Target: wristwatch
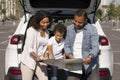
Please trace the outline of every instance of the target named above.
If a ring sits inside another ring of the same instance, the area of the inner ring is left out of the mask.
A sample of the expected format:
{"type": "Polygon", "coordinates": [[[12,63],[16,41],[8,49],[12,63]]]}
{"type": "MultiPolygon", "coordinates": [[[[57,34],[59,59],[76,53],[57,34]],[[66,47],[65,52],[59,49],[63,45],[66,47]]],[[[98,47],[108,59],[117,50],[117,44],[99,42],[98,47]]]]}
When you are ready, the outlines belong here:
{"type": "Polygon", "coordinates": [[[93,54],[89,54],[88,57],[92,59],[94,56],[93,54]]]}

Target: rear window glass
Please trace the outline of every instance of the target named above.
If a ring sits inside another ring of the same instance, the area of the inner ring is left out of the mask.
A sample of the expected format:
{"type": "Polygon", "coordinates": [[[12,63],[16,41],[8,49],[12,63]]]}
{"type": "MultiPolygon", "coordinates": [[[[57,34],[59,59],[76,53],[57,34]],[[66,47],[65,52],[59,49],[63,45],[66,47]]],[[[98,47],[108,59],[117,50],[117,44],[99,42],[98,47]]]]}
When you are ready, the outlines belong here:
{"type": "Polygon", "coordinates": [[[30,0],[30,3],[32,7],[37,8],[84,8],[82,9],[88,8],[91,0],[30,0]]]}

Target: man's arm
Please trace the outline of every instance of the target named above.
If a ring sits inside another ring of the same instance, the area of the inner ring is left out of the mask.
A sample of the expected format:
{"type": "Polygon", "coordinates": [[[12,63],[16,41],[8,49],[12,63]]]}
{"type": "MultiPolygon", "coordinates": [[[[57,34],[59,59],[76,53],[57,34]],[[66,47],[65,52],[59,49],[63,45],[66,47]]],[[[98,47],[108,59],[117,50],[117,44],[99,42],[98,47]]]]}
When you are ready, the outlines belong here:
{"type": "Polygon", "coordinates": [[[67,57],[69,57],[70,54],[72,54],[71,45],[71,41],[70,43],[71,38],[70,29],[71,28],[67,27],[67,31],[65,40],[64,49],[65,52],[67,57]]]}
{"type": "Polygon", "coordinates": [[[95,27],[92,29],[91,40],[91,49],[92,49],[90,53],[90,54],[95,55],[92,57],[96,57],[98,55],[99,51],[99,36],[96,28],[95,27]]]}

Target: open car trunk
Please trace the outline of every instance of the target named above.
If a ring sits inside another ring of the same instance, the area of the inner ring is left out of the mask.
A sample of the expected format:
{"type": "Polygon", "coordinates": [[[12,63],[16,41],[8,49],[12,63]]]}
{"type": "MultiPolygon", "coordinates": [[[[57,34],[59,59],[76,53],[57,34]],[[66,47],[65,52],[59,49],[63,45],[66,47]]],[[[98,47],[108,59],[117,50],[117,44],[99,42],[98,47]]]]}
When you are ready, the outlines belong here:
{"type": "MultiPolygon", "coordinates": [[[[25,15],[26,13],[30,13],[33,14],[40,10],[45,10],[49,11],[52,15],[53,18],[63,19],[64,18],[70,19],[68,18],[73,18],[73,16],[76,10],[79,9],[84,9],[86,10],[88,14],[93,14],[91,15],[93,19],[94,17],[95,19],[95,14],[96,10],[98,7],[101,0],[55,0],[57,1],[53,0],[18,0],[20,1],[22,6],[24,10],[25,15]]],[[[93,20],[94,22],[94,19],[93,20]]]]}

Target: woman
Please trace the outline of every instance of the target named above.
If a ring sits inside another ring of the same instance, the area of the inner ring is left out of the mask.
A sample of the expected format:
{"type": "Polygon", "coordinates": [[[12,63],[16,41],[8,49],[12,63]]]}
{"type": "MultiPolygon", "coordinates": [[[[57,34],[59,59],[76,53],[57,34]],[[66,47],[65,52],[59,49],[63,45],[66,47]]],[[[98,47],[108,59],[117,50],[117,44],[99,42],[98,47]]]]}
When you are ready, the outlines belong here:
{"type": "Polygon", "coordinates": [[[45,64],[41,62],[40,63],[40,64],[36,66],[36,61],[40,61],[40,60],[44,59],[44,52],[45,52],[48,41],[49,35],[49,31],[47,29],[50,25],[51,19],[48,12],[44,11],[39,11],[39,13],[38,11],[34,17],[32,25],[31,23],[32,26],[27,29],[27,31],[25,43],[24,48],[22,54],[21,63],[22,79],[23,80],[32,80],[34,73],[35,70],[35,73],[37,76],[39,80],[48,80],[47,72],[47,68],[46,64],[45,64]]]}

